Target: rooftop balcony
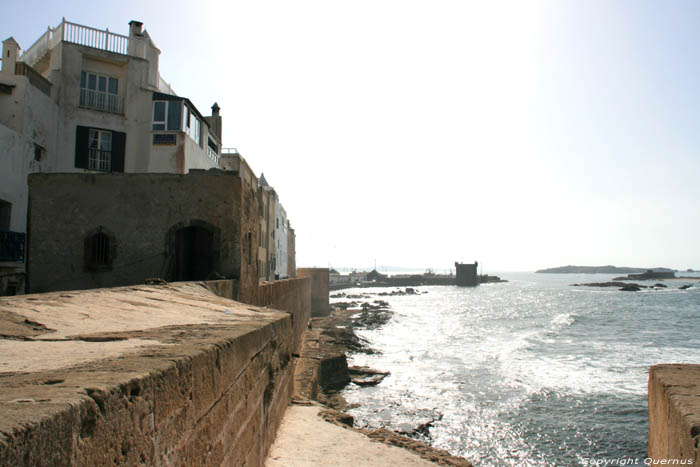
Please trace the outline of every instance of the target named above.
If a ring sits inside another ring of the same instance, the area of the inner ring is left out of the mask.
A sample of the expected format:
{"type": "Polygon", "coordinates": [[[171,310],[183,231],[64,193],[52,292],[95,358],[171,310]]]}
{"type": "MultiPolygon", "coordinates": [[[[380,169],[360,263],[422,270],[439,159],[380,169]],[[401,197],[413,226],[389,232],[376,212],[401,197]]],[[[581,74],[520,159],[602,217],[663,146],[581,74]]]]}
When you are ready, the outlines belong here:
{"type": "Polygon", "coordinates": [[[123,35],[112,33],[107,29],[102,30],[69,22],[63,19],[59,25],[54,28],[49,27],[45,33],[28,49],[22,54],[21,61],[33,66],[46,55],[46,53],[62,41],[106,51],[118,54],[127,55],[129,37],[123,35]]]}

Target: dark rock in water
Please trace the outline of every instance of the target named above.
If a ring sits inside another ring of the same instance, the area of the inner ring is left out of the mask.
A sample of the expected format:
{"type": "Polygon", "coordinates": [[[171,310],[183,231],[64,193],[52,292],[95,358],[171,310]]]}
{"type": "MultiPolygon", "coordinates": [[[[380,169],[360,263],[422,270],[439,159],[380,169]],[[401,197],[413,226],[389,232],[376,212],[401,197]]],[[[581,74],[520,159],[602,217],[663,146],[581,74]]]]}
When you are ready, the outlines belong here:
{"type": "Polygon", "coordinates": [[[630,286],[634,288],[635,286],[637,289],[643,288],[647,288],[648,286],[632,283],[614,281],[610,282],[588,283],[572,284],[572,286],[602,287],[620,287],[620,290],[628,290],[625,288],[630,286]]]}
{"type": "Polygon", "coordinates": [[[330,388],[342,387],[351,381],[348,370],[346,355],[344,354],[333,355],[322,359],[319,366],[318,375],[319,385],[325,389],[330,388]]]}
{"type": "Polygon", "coordinates": [[[661,283],[657,283],[652,286],[655,288],[667,288],[667,285],[661,283]]]}
{"type": "Polygon", "coordinates": [[[340,302],[332,303],[331,306],[337,309],[346,310],[349,308],[356,308],[360,305],[357,302],[353,301],[349,302],[340,302]]]}
{"type": "Polygon", "coordinates": [[[679,287],[680,290],[685,290],[693,286],[693,284],[689,284],[679,287]]]}
{"type": "Polygon", "coordinates": [[[630,284],[623,282],[612,281],[614,282],[606,282],[582,283],[572,284],[572,286],[576,286],[597,287],[623,287],[630,284]]]}
{"type": "Polygon", "coordinates": [[[641,289],[639,285],[635,284],[626,284],[621,288],[618,290],[623,291],[640,291],[641,289]]]}
{"type": "Polygon", "coordinates": [[[384,372],[365,367],[358,367],[355,366],[347,368],[352,382],[360,386],[373,386],[379,384],[391,372],[384,372]]]}

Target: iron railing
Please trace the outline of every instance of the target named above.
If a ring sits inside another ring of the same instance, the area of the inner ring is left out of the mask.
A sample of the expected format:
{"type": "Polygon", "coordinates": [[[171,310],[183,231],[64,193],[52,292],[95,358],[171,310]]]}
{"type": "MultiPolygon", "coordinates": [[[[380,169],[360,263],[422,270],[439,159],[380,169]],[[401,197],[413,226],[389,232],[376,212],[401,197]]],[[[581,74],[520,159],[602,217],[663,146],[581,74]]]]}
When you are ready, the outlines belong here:
{"type": "Polygon", "coordinates": [[[25,241],[26,234],[24,233],[8,231],[0,231],[0,261],[17,262],[24,262],[25,254],[25,241]]]}
{"type": "Polygon", "coordinates": [[[95,149],[88,149],[88,169],[91,170],[106,172],[111,172],[111,151],[107,151],[95,149]]]}
{"type": "Polygon", "coordinates": [[[85,88],[81,88],[80,93],[80,107],[104,111],[113,113],[122,114],[123,112],[123,99],[118,95],[100,91],[85,88]]]}

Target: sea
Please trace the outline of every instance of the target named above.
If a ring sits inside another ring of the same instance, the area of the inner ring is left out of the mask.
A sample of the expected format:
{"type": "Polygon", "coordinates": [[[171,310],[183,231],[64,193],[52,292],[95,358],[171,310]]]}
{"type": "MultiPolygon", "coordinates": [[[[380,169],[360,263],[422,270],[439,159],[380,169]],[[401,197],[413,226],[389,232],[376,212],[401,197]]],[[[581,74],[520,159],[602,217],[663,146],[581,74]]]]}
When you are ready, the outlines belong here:
{"type": "MultiPolygon", "coordinates": [[[[571,286],[575,283],[609,281],[615,276],[606,274],[567,274],[498,273],[509,282],[484,284],[477,287],[435,286],[416,287],[421,294],[400,296],[377,296],[396,288],[367,288],[342,290],[348,294],[371,294],[365,301],[386,300],[395,313],[384,326],[356,331],[376,352],[349,354],[349,363],[391,372],[379,385],[371,387],[347,386],[342,395],[350,402],[359,405],[350,411],[357,426],[372,428],[385,427],[417,436],[435,447],[470,460],[476,466],[562,466],[587,465],[619,459],[630,465],[635,458],[641,466],[647,454],[648,423],[647,390],[649,366],[661,363],[700,363],[700,280],[636,281],[648,285],[662,281],[668,288],[627,293],[613,288],[571,286]],[[685,291],[677,287],[686,284],[697,284],[685,291]]],[[[334,297],[331,302],[348,300],[334,297]]]]}

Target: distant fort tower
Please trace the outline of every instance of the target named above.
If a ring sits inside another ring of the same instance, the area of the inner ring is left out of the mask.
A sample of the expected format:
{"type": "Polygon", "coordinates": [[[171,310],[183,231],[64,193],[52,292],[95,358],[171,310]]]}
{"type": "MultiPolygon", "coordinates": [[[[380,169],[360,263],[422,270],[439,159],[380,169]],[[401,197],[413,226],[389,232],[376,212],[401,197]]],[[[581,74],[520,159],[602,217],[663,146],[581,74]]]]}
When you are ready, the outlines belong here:
{"type": "Polygon", "coordinates": [[[456,286],[477,286],[479,282],[478,281],[478,273],[477,275],[478,262],[476,260],[474,264],[465,263],[461,263],[455,262],[456,274],[456,286]]]}

